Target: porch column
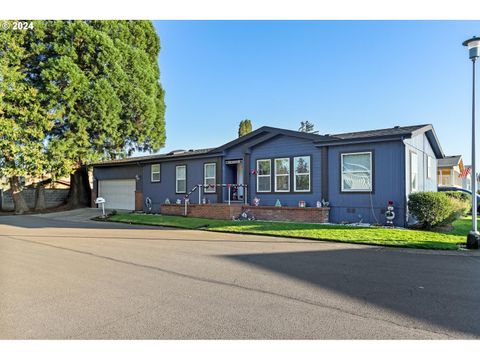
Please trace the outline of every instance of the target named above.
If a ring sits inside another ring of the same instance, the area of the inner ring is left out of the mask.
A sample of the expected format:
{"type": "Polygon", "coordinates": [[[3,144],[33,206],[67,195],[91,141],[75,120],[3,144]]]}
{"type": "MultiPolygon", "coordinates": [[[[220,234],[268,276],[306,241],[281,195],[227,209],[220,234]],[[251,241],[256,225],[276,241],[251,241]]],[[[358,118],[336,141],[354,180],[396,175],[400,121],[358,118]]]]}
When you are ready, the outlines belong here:
{"type": "Polygon", "coordinates": [[[244,181],[243,181],[246,186],[247,184],[247,191],[244,190],[244,195],[246,204],[250,204],[250,199],[252,191],[248,191],[250,190],[250,153],[245,151],[244,156],[244,181]]]}
{"type": "Polygon", "coordinates": [[[321,147],[321,180],[321,193],[322,199],[326,200],[324,201],[329,201],[329,193],[328,186],[329,188],[328,177],[328,147],[321,147]]]}

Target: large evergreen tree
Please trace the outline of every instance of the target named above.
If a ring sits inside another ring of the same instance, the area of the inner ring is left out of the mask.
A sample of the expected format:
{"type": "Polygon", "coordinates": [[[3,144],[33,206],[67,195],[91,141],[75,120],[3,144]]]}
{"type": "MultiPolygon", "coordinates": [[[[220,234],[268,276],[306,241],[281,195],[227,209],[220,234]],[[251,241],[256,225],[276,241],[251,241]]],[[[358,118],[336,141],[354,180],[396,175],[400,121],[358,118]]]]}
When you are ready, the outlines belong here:
{"type": "Polygon", "coordinates": [[[71,189],[69,201],[73,206],[88,205],[90,198],[90,190],[85,166],[97,161],[127,156],[134,151],[158,151],[165,143],[164,104],[164,92],[159,81],[158,55],[160,48],[160,42],[152,23],[148,21],[35,21],[35,30],[27,32],[24,49],[28,57],[24,65],[30,82],[41,95],[44,107],[53,118],[53,127],[45,132],[44,144],[47,151],[47,168],[50,173],[58,176],[71,174],[71,189]]]}
{"type": "Polygon", "coordinates": [[[238,137],[240,137],[252,132],[252,125],[250,120],[248,119],[244,119],[246,120],[242,120],[239,124],[238,137]]]}
{"type": "Polygon", "coordinates": [[[29,54],[26,48],[27,38],[26,33],[22,31],[0,31],[0,177],[8,177],[16,212],[20,215],[29,209],[22,195],[20,181],[20,176],[40,176],[48,167],[45,151],[44,141],[46,132],[50,131],[53,125],[52,119],[55,113],[42,106],[42,94],[32,83],[32,79],[29,75],[28,62],[29,54]]]}
{"type": "Polygon", "coordinates": [[[309,122],[309,121],[302,122],[304,121],[302,121],[298,130],[298,131],[302,132],[311,133],[318,133],[318,131],[315,131],[314,128],[314,124],[309,122]]]}

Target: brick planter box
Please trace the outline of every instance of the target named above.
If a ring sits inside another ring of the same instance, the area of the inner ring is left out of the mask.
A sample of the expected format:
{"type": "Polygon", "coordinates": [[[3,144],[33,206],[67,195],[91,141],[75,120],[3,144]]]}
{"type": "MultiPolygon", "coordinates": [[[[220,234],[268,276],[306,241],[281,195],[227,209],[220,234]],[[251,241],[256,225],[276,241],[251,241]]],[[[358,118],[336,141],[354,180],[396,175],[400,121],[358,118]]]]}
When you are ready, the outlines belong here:
{"type": "MultiPolygon", "coordinates": [[[[242,211],[247,210],[258,220],[287,221],[311,223],[327,223],[329,220],[329,208],[325,207],[321,208],[277,207],[271,206],[254,206],[239,204],[208,204],[204,205],[192,204],[188,206],[188,216],[204,218],[231,220],[234,217],[238,217],[242,211]]],[[[175,204],[162,204],[160,208],[160,213],[164,215],[171,215],[184,216],[184,204],[179,205],[175,204]]]]}
{"type": "MultiPolygon", "coordinates": [[[[234,217],[238,217],[242,211],[242,204],[233,204],[229,206],[228,204],[217,203],[215,204],[207,204],[203,205],[193,204],[189,204],[187,210],[187,216],[216,219],[226,219],[230,220],[234,217]]],[[[179,205],[177,204],[162,204],[160,207],[160,213],[164,215],[171,215],[184,216],[185,206],[184,204],[179,205]]]]}
{"type": "Polygon", "coordinates": [[[254,217],[259,220],[286,221],[312,223],[325,223],[329,222],[329,208],[325,207],[319,208],[310,207],[305,208],[295,207],[285,207],[263,206],[243,206],[244,210],[249,210],[254,217]]]}

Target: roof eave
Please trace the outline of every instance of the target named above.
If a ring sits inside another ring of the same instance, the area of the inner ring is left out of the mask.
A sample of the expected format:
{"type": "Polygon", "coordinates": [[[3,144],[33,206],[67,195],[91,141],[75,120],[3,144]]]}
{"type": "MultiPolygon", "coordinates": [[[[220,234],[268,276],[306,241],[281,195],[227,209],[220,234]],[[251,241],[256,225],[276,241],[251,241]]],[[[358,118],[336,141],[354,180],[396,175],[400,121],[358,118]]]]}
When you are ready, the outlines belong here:
{"type": "Polygon", "coordinates": [[[149,159],[135,159],[123,161],[115,162],[104,162],[100,163],[90,164],[90,166],[101,167],[109,167],[127,165],[133,165],[148,164],[155,163],[160,161],[164,162],[165,161],[175,161],[181,159],[190,159],[194,158],[211,157],[218,156],[222,153],[215,151],[214,150],[199,154],[186,154],[171,156],[165,156],[153,157],[149,159]]]}
{"type": "Polygon", "coordinates": [[[416,132],[421,132],[423,129],[423,132],[429,141],[432,148],[435,153],[437,159],[440,159],[445,158],[445,155],[439,141],[435,131],[432,125],[428,125],[423,128],[417,130],[416,132]]]}
{"type": "Polygon", "coordinates": [[[362,143],[379,142],[400,141],[411,137],[411,135],[407,134],[401,135],[378,136],[368,137],[363,137],[347,139],[341,139],[329,141],[319,141],[315,142],[315,147],[333,146],[337,146],[362,143]]]}

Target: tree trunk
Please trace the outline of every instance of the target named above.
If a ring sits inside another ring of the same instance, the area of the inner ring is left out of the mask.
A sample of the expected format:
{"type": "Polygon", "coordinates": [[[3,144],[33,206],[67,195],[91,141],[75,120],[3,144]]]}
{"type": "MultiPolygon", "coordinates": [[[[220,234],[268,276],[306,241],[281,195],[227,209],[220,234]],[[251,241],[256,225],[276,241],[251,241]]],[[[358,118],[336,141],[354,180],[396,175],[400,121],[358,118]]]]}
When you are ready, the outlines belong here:
{"type": "Polygon", "coordinates": [[[36,187],[35,198],[35,211],[39,211],[47,209],[46,208],[45,194],[45,190],[44,186],[40,184],[36,187]]]}
{"type": "Polygon", "coordinates": [[[12,192],[12,197],[14,204],[14,210],[15,214],[22,214],[29,211],[30,210],[24,198],[18,176],[12,176],[9,180],[11,192],[12,192]]]}
{"type": "Polygon", "coordinates": [[[70,190],[67,201],[69,206],[73,208],[86,207],[90,206],[91,200],[91,191],[88,174],[88,170],[86,166],[83,165],[76,169],[74,173],[70,175],[70,190]]]}

